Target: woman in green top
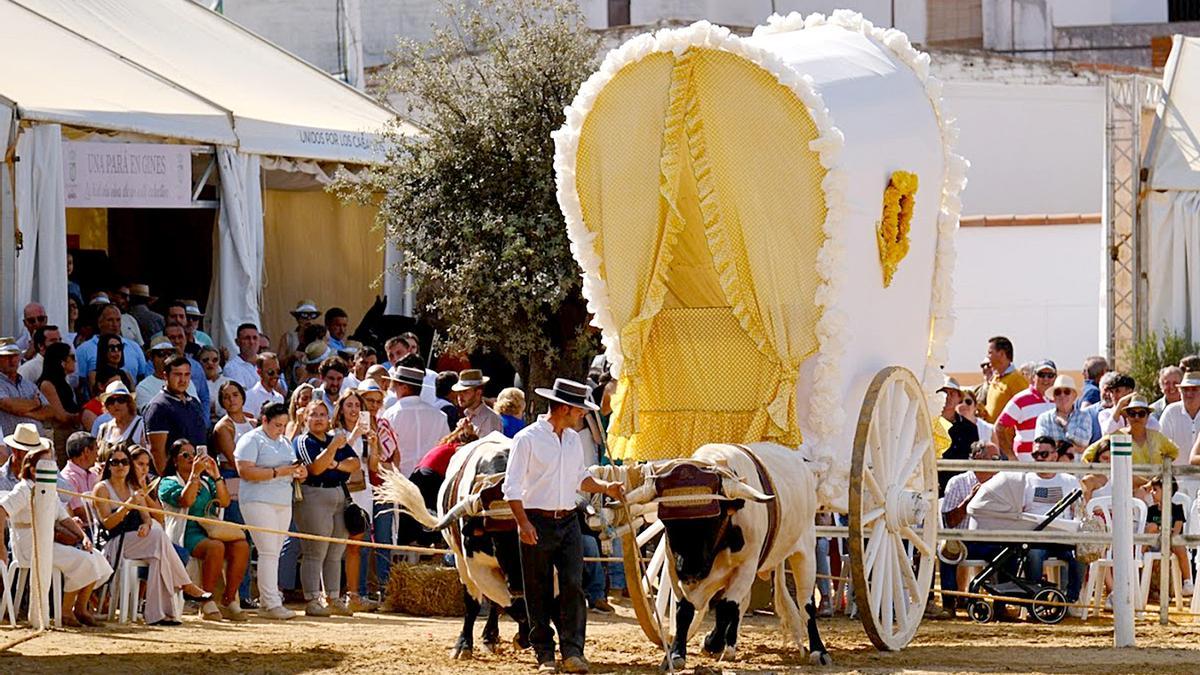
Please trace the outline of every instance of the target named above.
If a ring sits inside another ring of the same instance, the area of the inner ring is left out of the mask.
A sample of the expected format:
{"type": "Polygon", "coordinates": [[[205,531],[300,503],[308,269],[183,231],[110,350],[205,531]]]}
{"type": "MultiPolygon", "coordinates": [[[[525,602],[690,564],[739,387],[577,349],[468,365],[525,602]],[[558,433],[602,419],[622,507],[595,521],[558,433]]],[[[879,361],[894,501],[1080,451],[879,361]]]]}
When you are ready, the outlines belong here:
{"type": "MultiPolygon", "coordinates": [[[[216,517],[208,510],[213,501],[222,508],[227,507],[231,499],[214,459],[208,455],[198,456],[194,447],[187,439],[179,439],[169,447],[165,475],[159,486],[160,499],[168,506],[187,510],[188,515],[204,517],[216,517]]],[[[214,593],[224,571],[225,584],[223,596],[217,606],[217,612],[203,612],[203,618],[211,620],[227,619],[233,621],[247,621],[238,601],[237,590],[247,569],[249,558],[249,545],[245,538],[229,542],[210,538],[200,523],[187,521],[182,544],[193,557],[201,561],[201,588],[214,593]]]]}

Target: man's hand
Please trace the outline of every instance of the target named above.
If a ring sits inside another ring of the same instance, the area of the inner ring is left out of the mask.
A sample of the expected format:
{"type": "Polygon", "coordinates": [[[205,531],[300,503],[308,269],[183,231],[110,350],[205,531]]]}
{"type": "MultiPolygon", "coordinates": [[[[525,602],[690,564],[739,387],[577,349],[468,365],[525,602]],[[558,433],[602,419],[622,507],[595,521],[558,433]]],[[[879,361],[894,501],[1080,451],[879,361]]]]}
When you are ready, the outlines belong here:
{"type": "Polygon", "coordinates": [[[620,502],[624,501],[625,492],[623,483],[616,481],[607,483],[604,487],[603,494],[615,501],[620,502]]]}
{"type": "Polygon", "coordinates": [[[532,546],[537,544],[538,539],[536,530],[531,522],[526,518],[518,521],[519,538],[522,543],[532,546]]]}

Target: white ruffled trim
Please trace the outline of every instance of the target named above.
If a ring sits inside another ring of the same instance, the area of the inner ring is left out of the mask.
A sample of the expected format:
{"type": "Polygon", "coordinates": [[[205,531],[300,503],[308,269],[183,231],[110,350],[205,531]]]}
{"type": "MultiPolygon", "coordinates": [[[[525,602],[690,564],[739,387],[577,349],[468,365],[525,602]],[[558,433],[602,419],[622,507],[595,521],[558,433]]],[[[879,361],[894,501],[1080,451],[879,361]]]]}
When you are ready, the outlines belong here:
{"type": "MultiPolygon", "coordinates": [[[[583,293],[596,326],[600,328],[614,376],[619,377],[623,363],[619,329],[609,309],[608,289],[600,273],[601,260],[595,249],[595,236],[585,225],[575,183],[578,146],[583,122],[600,92],[621,69],[655,52],[682,53],[692,46],[728,51],[760,66],[803,101],[818,131],[817,138],[810,144],[827,173],[823,181],[827,214],[823,228],[826,240],[817,257],[816,268],[823,281],[816,291],[815,302],[823,310],[815,331],[819,344],[810,392],[810,415],[805,445],[824,477],[819,487],[822,503],[834,503],[846,494],[849,468],[838,469],[836,446],[846,419],[842,390],[841,362],[847,337],[846,312],[839,304],[844,277],[842,225],[846,208],[845,198],[846,174],[839,165],[844,139],[810,76],[794,71],[772,52],[750,44],[724,28],[702,20],[688,27],[640,35],[608,53],[599,70],[583,84],[571,105],[565,109],[566,122],[554,135],[557,197],[566,220],[572,251],[583,271],[583,293]]],[[[935,391],[941,380],[940,366],[946,361],[947,344],[953,329],[953,292],[951,282],[955,256],[954,241],[961,205],[959,195],[965,185],[967,161],[953,152],[958,130],[941,112],[941,83],[929,74],[929,56],[913,48],[906,35],[898,30],[877,28],[855,11],[839,10],[827,17],[823,14],[774,16],[753,31],[756,36],[830,25],[861,33],[887,48],[914,72],[925,88],[941,129],[945,165],[931,302],[932,332],[923,381],[932,410],[940,406],[935,391]]]]}

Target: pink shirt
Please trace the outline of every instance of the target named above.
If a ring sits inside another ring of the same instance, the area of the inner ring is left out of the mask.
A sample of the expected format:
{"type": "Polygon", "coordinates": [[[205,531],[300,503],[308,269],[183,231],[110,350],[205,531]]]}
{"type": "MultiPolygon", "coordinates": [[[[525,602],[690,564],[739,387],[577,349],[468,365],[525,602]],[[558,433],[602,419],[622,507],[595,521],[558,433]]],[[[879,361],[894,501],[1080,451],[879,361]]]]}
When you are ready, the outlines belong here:
{"type": "MultiPolygon", "coordinates": [[[[68,483],[70,490],[80,493],[90,493],[99,481],[99,477],[90,471],[69,460],[60,473],[61,477],[68,483]]],[[[71,497],[67,504],[69,511],[85,507],[81,497],[71,497]]]]}
{"type": "Polygon", "coordinates": [[[1035,437],[1037,417],[1043,412],[1054,408],[1054,403],[1048,400],[1032,386],[1016,395],[1008,402],[997,420],[996,425],[1015,428],[1014,449],[1021,461],[1032,461],[1033,442],[1035,437]]]}

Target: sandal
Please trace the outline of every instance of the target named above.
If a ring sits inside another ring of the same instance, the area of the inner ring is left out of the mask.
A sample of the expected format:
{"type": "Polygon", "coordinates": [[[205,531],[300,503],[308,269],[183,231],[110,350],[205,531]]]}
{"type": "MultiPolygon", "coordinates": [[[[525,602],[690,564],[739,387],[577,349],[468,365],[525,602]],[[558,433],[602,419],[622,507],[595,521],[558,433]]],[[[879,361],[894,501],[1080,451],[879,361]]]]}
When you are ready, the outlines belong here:
{"type": "Polygon", "coordinates": [[[217,603],[210,599],[203,603],[200,609],[200,615],[202,619],[212,621],[219,621],[224,617],[217,603]]]}

